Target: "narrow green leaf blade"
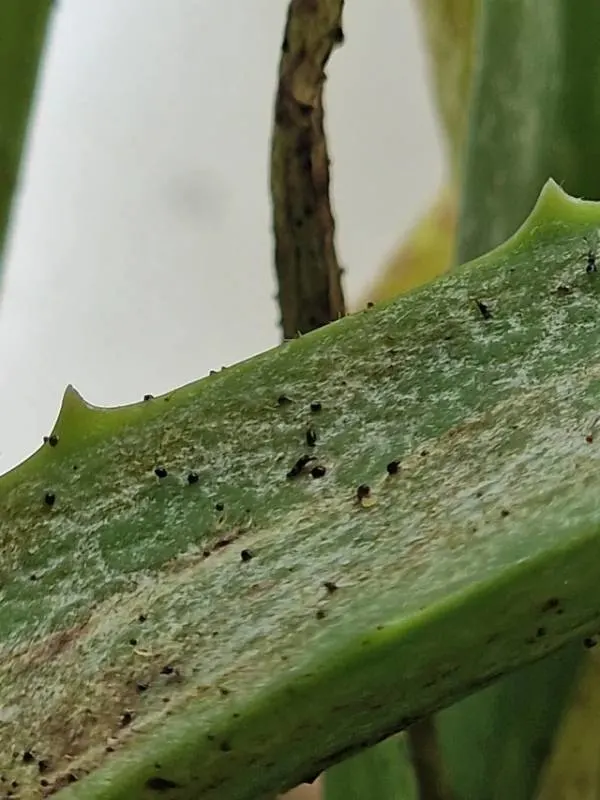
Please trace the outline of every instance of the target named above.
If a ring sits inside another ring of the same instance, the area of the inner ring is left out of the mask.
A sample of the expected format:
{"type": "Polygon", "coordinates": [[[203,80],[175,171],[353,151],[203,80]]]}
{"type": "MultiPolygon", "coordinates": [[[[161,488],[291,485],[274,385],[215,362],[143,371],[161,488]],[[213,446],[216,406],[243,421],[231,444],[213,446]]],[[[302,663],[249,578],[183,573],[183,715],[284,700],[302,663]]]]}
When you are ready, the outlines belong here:
{"type": "Polygon", "coordinates": [[[0,278],[2,270],[2,258],[14,193],[16,186],[24,143],[41,56],[43,49],[50,12],[54,4],[53,0],[1,0],[0,5],[0,278]]]}
{"type": "Polygon", "coordinates": [[[27,791],[39,790],[39,779],[62,789],[65,799],[110,800],[157,797],[254,798],[295,784],[527,662],[540,658],[600,625],[600,585],[597,578],[600,538],[596,481],[598,450],[585,440],[599,397],[598,273],[587,273],[584,238],[600,228],[600,207],[567,199],[550,184],[526,227],[493,254],[391,304],[358,314],[162,398],[115,410],[91,410],[69,391],[52,440],[22,466],[0,478],[0,534],[3,570],[0,634],[1,773],[27,791]],[[306,450],[326,473],[285,475],[306,450]],[[400,459],[400,472],[388,476],[386,464],[400,459]],[[307,424],[317,431],[315,446],[307,445],[307,424]],[[40,779],[35,760],[47,766],[40,779]]]}
{"type": "Polygon", "coordinates": [[[323,792],[327,800],[393,800],[417,800],[416,787],[404,735],[391,737],[378,745],[344,761],[327,770],[323,779],[323,792]]]}
{"type": "Polygon", "coordinates": [[[524,220],[545,182],[551,177],[574,196],[600,199],[600,151],[597,145],[600,125],[600,49],[597,45],[597,32],[600,28],[600,5],[595,3],[578,4],[568,0],[482,0],[478,49],[473,85],[458,240],[457,264],[474,258],[505,240],[524,220]]]}

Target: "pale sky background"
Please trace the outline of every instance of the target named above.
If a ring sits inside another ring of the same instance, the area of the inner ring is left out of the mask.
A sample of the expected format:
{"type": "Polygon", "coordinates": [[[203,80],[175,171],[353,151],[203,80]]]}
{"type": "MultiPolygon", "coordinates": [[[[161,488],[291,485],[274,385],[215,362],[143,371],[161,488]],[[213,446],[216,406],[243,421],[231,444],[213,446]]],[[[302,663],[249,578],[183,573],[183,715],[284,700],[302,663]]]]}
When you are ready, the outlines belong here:
{"type": "MultiPolygon", "coordinates": [[[[72,382],[93,405],[113,405],[136,401],[148,392],[158,394],[273,346],[279,338],[271,246],[268,171],[269,136],[279,50],[288,0],[59,0],[53,22],[9,252],[0,313],[0,474],[31,453],[53,425],[65,385],[72,382]]],[[[441,181],[442,164],[415,15],[410,0],[348,0],[345,18],[346,44],[331,57],[326,98],[339,252],[346,267],[348,299],[355,300],[387,255],[432,198],[441,181]]]]}

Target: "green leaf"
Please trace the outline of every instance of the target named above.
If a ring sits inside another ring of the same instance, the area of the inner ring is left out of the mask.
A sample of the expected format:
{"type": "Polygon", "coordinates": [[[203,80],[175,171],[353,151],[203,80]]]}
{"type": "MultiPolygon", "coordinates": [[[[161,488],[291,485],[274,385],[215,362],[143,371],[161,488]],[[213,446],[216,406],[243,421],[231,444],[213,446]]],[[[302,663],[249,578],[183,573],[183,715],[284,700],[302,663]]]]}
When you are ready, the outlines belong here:
{"type": "Polygon", "coordinates": [[[2,266],[2,256],[27,128],[41,55],[43,49],[50,12],[54,4],[52,0],[1,0],[0,5],[0,274],[2,266]]]}
{"type": "Polygon", "coordinates": [[[598,274],[586,272],[587,238],[600,228],[600,206],[569,199],[550,184],[526,226],[492,254],[392,303],[348,318],[166,396],[115,410],[90,409],[70,389],[52,437],[30,460],[0,479],[0,537],[3,569],[0,614],[0,733],[1,773],[27,793],[39,785],[38,758],[50,787],[80,779],[63,790],[65,799],[110,800],[157,797],[254,799],[293,785],[522,665],[542,657],[599,627],[597,448],[587,441],[599,396],[598,274]],[[312,452],[326,475],[285,477],[303,453],[312,452]],[[305,442],[308,424],[317,432],[314,448],[305,442]],[[400,472],[388,476],[386,464],[400,459],[400,472]]]}
{"type": "Polygon", "coordinates": [[[478,47],[467,146],[458,247],[458,263],[474,258],[505,240],[525,218],[546,180],[551,176],[572,195],[600,200],[600,150],[597,143],[600,126],[600,49],[597,45],[597,32],[600,28],[600,4],[586,3],[584,8],[571,0],[484,0],[482,6],[478,47]]]}
{"type": "MultiPolygon", "coordinates": [[[[584,10],[567,0],[507,2],[486,0],[483,5],[459,230],[458,259],[467,260],[493,247],[520,224],[543,183],[551,175],[575,195],[600,198],[600,169],[596,141],[600,121],[597,110],[599,57],[594,36],[600,22],[599,9],[588,5],[584,10]]],[[[508,797],[531,800],[552,749],[558,727],[572,695],[584,655],[573,647],[538,666],[521,671],[438,716],[442,748],[456,796],[490,800],[508,797]]],[[[596,235],[586,244],[593,253],[596,249],[596,235]]]]}
{"type": "Polygon", "coordinates": [[[323,791],[328,800],[386,800],[417,800],[416,787],[410,763],[407,745],[403,734],[386,739],[376,747],[371,748],[327,770],[323,779],[323,791]]]}

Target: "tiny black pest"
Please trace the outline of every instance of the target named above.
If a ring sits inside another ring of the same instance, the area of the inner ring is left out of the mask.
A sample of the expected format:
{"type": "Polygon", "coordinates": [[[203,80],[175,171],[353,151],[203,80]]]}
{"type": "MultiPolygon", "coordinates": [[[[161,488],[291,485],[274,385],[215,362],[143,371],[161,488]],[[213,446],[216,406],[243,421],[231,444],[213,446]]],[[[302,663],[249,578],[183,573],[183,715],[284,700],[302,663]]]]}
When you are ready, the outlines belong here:
{"type": "Polygon", "coordinates": [[[306,432],[306,442],[309,447],[315,447],[317,440],[317,431],[313,428],[308,428],[306,432]]]}
{"type": "Polygon", "coordinates": [[[590,248],[587,255],[587,259],[586,272],[588,273],[597,272],[596,254],[594,250],[590,248]]]}
{"type": "Polygon", "coordinates": [[[492,313],[488,305],[483,302],[479,300],[475,300],[476,304],[482,316],[486,320],[492,319],[492,313]]]}
{"type": "Polygon", "coordinates": [[[217,512],[221,512],[224,510],[224,506],[225,507],[223,502],[217,502],[215,505],[215,509],[217,512]]]}
{"type": "Polygon", "coordinates": [[[310,408],[311,412],[316,413],[320,412],[322,409],[322,405],[321,403],[317,401],[313,401],[312,403],[311,401],[310,408]]]}
{"type": "Polygon", "coordinates": [[[321,465],[317,465],[313,467],[310,473],[313,478],[317,479],[325,476],[326,472],[326,468],[321,465]]]}
{"type": "Polygon", "coordinates": [[[338,589],[338,587],[336,583],[332,581],[325,581],[323,585],[324,587],[330,594],[334,592],[338,589]]]}
{"type": "Polygon", "coordinates": [[[168,664],[167,664],[162,667],[162,668],[160,672],[164,675],[170,675],[174,673],[175,669],[172,665],[168,664]]]}
{"type": "Polygon", "coordinates": [[[288,405],[293,402],[288,396],[282,394],[282,395],[279,396],[277,401],[279,406],[284,406],[288,405]]]}
{"type": "Polygon", "coordinates": [[[120,723],[121,727],[125,727],[131,723],[133,719],[133,715],[131,711],[124,711],[120,718],[120,723]]]}
{"type": "Polygon", "coordinates": [[[50,507],[54,506],[56,500],[56,496],[54,492],[50,491],[47,491],[44,496],[44,502],[46,506],[50,507]]]}
{"type": "Polygon", "coordinates": [[[314,461],[314,457],[304,454],[306,455],[301,456],[287,473],[287,478],[292,479],[300,475],[307,465],[312,461],[314,461]]]}
{"type": "Polygon", "coordinates": [[[400,460],[393,460],[387,464],[386,468],[388,475],[394,475],[398,473],[400,469],[400,460]]]}
{"type": "Polygon", "coordinates": [[[198,483],[199,479],[199,474],[194,471],[192,471],[188,473],[187,477],[187,481],[189,485],[192,485],[198,483]]]}
{"type": "Polygon", "coordinates": [[[52,433],[51,435],[43,437],[43,441],[51,447],[56,447],[57,443],[58,445],[59,438],[56,434],[52,433]]]}
{"type": "Polygon", "coordinates": [[[324,619],[326,615],[326,613],[324,609],[318,609],[315,615],[318,620],[324,619]]]}
{"type": "Polygon", "coordinates": [[[159,466],[154,469],[154,471],[155,475],[160,479],[167,477],[168,473],[165,467],[163,466],[159,466]]]}
{"type": "Polygon", "coordinates": [[[253,557],[253,552],[249,549],[243,549],[240,554],[240,555],[242,562],[249,562],[253,557]]]}
{"type": "Polygon", "coordinates": [[[584,646],[586,649],[590,649],[596,646],[597,642],[596,638],[590,637],[586,637],[583,641],[584,646]]]}
{"type": "Polygon", "coordinates": [[[154,399],[154,396],[151,394],[145,394],[143,397],[143,401],[146,402],[150,401],[150,400],[154,399]]]}
{"type": "Polygon", "coordinates": [[[362,500],[369,497],[371,491],[370,487],[366,484],[362,484],[357,487],[356,495],[358,500],[362,500]]]}

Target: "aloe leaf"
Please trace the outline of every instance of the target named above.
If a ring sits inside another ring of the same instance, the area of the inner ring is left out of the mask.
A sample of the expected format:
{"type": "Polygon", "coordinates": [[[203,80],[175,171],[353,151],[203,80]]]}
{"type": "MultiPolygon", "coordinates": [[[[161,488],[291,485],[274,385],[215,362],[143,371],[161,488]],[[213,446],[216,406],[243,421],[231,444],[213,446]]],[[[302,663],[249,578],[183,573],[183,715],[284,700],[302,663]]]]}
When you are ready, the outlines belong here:
{"type": "Polygon", "coordinates": [[[382,742],[376,747],[370,748],[351,758],[327,770],[323,779],[325,796],[330,800],[363,800],[367,797],[371,800],[417,800],[417,791],[409,757],[407,745],[403,735],[397,735],[382,742]]]}
{"type": "Polygon", "coordinates": [[[43,49],[50,12],[54,4],[51,0],[3,0],[0,4],[0,275],[2,270],[2,257],[13,198],[15,191],[40,60],[43,49]]]}
{"type": "Polygon", "coordinates": [[[597,456],[590,429],[598,395],[597,272],[586,272],[586,239],[600,228],[600,206],[568,199],[550,183],[527,224],[506,244],[488,256],[388,305],[355,315],[161,398],[115,410],[91,409],[70,389],[50,440],[29,460],[0,479],[0,535],[3,571],[0,627],[3,655],[0,665],[0,773],[31,795],[42,779],[68,799],[107,800],[156,797],[255,798],[295,785],[349,755],[599,626],[597,456]],[[326,473],[285,475],[306,451],[326,473]],[[399,472],[389,475],[385,467],[398,459],[399,472]]]}
{"type": "Polygon", "coordinates": [[[551,176],[572,195],[600,199],[600,153],[597,142],[600,125],[600,50],[597,45],[597,32],[600,27],[600,4],[586,3],[584,8],[571,0],[483,0],[467,144],[457,263],[473,258],[504,240],[525,218],[545,181],[551,176]]]}
{"type": "MultiPolygon", "coordinates": [[[[487,0],[483,5],[474,92],[472,104],[458,250],[460,260],[473,257],[495,245],[522,221],[533,199],[550,173],[574,194],[600,197],[598,158],[592,154],[596,131],[595,112],[588,113],[598,91],[596,79],[599,63],[593,35],[600,20],[597,9],[586,6],[585,12],[564,0],[540,3],[535,0],[511,3],[487,0]]],[[[558,728],[580,673],[583,654],[572,648],[539,666],[522,670],[479,695],[439,715],[444,756],[458,797],[501,798],[508,796],[527,800],[534,795],[541,768],[546,771],[558,728]],[[527,712],[522,713],[525,697],[527,712]],[[472,759],[476,749],[480,757],[472,759]]],[[[595,254],[596,240],[591,236],[587,249],[595,254]]]]}

